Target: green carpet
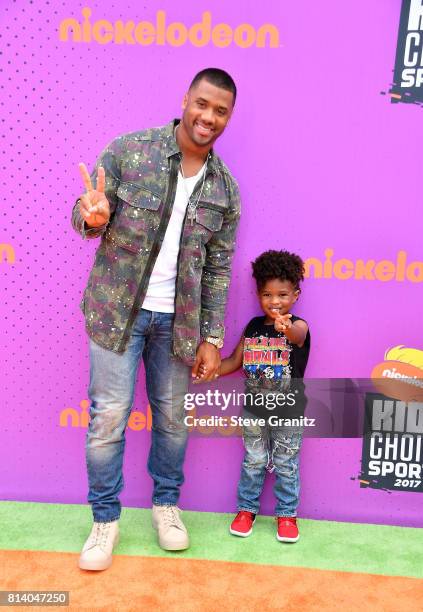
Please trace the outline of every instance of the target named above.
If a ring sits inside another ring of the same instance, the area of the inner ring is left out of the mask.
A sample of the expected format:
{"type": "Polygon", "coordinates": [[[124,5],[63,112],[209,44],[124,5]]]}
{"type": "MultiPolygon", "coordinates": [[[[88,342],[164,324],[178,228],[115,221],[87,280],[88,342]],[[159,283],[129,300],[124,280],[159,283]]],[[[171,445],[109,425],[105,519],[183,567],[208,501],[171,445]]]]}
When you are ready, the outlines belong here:
{"type": "MultiPolygon", "coordinates": [[[[423,547],[423,529],[310,520],[303,519],[299,521],[301,540],[295,544],[280,544],[275,537],[275,520],[271,517],[258,516],[251,538],[239,538],[229,535],[228,528],[233,515],[201,512],[183,512],[183,518],[191,535],[191,546],[189,550],[179,553],[166,553],[157,546],[156,535],[151,526],[150,510],[124,508],[121,519],[121,541],[115,552],[119,554],[139,556],[174,557],[228,561],[378,574],[394,576],[423,577],[423,566],[421,554],[423,547]]],[[[36,550],[78,553],[91,527],[91,511],[88,506],[17,502],[0,502],[0,550],[36,550]]]]}

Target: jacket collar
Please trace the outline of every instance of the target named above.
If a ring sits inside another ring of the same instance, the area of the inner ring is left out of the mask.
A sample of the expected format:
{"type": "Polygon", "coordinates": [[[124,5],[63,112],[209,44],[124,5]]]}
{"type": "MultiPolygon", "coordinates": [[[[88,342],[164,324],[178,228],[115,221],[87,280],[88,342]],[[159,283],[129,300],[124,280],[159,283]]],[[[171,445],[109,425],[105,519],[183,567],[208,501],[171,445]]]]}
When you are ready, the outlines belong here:
{"type": "MultiPolygon", "coordinates": [[[[176,126],[180,123],[180,119],[176,119],[173,120],[163,128],[164,132],[164,139],[166,150],[166,157],[170,157],[181,152],[176,141],[174,133],[176,126]]],[[[217,156],[211,148],[209,153],[208,170],[215,174],[219,173],[219,161],[217,156]]]]}

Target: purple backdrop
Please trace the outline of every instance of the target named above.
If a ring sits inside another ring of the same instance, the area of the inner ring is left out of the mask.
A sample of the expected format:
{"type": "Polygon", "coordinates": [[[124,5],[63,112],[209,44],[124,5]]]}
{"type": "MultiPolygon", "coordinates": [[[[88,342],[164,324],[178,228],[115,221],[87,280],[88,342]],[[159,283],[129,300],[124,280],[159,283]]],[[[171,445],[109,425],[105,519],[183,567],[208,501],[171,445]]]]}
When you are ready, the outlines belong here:
{"type": "MultiPolygon", "coordinates": [[[[76,164],[82,159],[90,166],[104,146],[120,133],[166,123],[179,114],[182,97],[195,71],[213,64],[232,72],[240,90],[234,116],[217,149],[239,181],[244,202],[228,306],[226,355],[237,341],[245,323],[258,312],[250,275],[250,261],[267,248],[286,248],[324,262],[326,248],[334,251],[333,259],[396,261],[398,251],[405,250],[408,262],[419,261],[421,249],[420,204],[422,109],[414,105],[391,104],[387,92],[392,78],[401,0],[305,1],[269,0],[264,4],[247,0],[138,3],[134,1],[78,3],[18,0],[2,8],[2,59],[1,86],[3,211],[0,229],[1,325],[3,358],[1,395],[3,422],[0,446],[1,494],[4,499],[83,503],[86,498],[84,447],[85,429],[59,416],[68,407],[80,413],[80,402],[86,399],[88,376],[87,342],[78,305],[92,262],[96,242],[84,242],[70,229],[70,210],[82,187],[76,164]],[[230,26],[271,24],[279,31],[279,47],[252,45],[246,49],[234,42],[220,49],[212,41],[205,46],[160,44],[78,42],[59,40],[59,24],[70,17],[81,23],[83,6],[91,8],[91,25],[99,20],[156,21],[157,10],[165,11],[167,22],[181,22],[190,28],[209,10],[213,26],[222,22],[230,26]]],[[[313,341],[308,377],[368,377],[387,349],[400,344],[421,349],[420,262],[414,282],[308,277],[296,312],[309,320],[313,341]]],[[[302,454],[301,517],[422,526],[419,494],[360,489],[356,477],[360,470],[361,440],[306,440],[302,454]]],[[[181,505],[190,510],[233,511],[242,450],[240,439],[191,438],[181,505]]],[[[145,470],[149,433],[128,430],[123,504],[147,507],[150,503],[151,484],[145,470]]],[[[147,410],[141,371],[135,406],[141,413],[147,410]]],[[[268,480],[263,503],[263,511],[271,513],[274,504],[268,480]]]]}

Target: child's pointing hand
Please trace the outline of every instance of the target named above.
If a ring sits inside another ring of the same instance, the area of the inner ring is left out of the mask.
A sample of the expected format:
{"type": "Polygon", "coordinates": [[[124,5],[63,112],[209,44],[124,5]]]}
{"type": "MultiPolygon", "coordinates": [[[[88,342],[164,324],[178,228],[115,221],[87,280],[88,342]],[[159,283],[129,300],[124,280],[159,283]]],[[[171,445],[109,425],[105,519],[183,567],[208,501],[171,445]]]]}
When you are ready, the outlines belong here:
{"type": "Polygon", "coordinates": [[[287,329],[289,329],[293,326],[291,319],[292,315],[290,314],[286,314],[284,315],[280,315],[275,319],[274,326],[277,332],[283,332],[287,329]]]}

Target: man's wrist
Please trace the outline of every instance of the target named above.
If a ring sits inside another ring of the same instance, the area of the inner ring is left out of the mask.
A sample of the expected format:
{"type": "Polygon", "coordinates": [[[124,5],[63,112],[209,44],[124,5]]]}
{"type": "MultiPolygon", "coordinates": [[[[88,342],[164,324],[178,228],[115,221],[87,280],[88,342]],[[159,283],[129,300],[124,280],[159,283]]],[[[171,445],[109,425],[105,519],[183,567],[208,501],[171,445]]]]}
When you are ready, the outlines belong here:
{"type": "Polygon", "coordinates": [[[211,336],[206,336],[208,337],[203,338],[203,342],[206,342],[214,346],[216,347],[214,348],[221,349],[223,346],[223,340],[220,338],[215,337],[211,336]]]}
{"type": "Polygon", "coordinates": [[[89,225],[85,220],[84,223],[84,227],[86,231],[93,230],[103,230],[107,228],[108,223],[104,223],[100,225],[89,225]]]}

